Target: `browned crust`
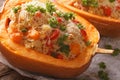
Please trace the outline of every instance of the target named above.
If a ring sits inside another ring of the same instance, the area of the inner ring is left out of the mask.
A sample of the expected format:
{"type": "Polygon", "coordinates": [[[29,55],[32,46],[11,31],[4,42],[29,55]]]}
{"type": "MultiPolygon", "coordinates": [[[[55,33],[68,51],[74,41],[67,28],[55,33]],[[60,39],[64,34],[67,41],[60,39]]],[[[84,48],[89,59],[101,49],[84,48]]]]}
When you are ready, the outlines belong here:
{"type": "MultiPolygon", "coordinates": [[[[5,29],[6,26],[5,26],[7,15],[9,15],[9,9],[15,5],[20,2],[26,2],[26,0],[12,0],[7,0],[3,10],[2,14],[0,18],[1,19],[0,24],[1,28],[0,26],[0,50],[2,53],[11,64],[16,67],[21,69],[29,71],[38,73],[55,77],[60,78],[69,78],[74,77],[78,75],[84,71],[89,65],[92,57],[93,56],[94,46],[95,45],[97,45],[97,43],[99,40],[99,34],[97,30],[95,29],[93,25],[92,25],[88,22],[79,16],[76,16],[76,19],[80,21],[82,21],[83,25],[88,26],[90,26],[87,29],[87,34],[90,34],[89,39],[92,40],[93,43],[91,47],[87,48],[85,52],[81,53],[78,57],[72,60],[68,61],[66,60],[56,59],[50,56],[42,54],[34,51],[35,50],[27,49],[24,47],[11,41],[9,38],[7,33],[5,29]],[[15,3],[12,3],[13,2],[15,3]],[[9,8],[8,7],[9,5],[9,8]]],[[[68,10],[61,7],[57,6],[58,8],[63,10],[64,11],[68,11],[68,10]]],[[[27,1],[31,1],[29,0],[27,0],[27,1]]]]}
{"type": "MultiPolygon", "coordinates": [[[[68,3],[68,0],[64,0],[67,2],[65,3],[64,1],[64,4],[60,4],[62,3],[58,0],[55,0],[57,4],[70,10],[74,12],[83,17],[89,21],[97,28],[101,35],[113,37],[119,37],[120,35],[120,20],[109,18],[96,15],[88,13],[89,12],[86,12],[74,7],[69,3],[68,5],[67,1],[68,3]]],[[[76,0],[72,0],[73,2],[76,0]]]]}

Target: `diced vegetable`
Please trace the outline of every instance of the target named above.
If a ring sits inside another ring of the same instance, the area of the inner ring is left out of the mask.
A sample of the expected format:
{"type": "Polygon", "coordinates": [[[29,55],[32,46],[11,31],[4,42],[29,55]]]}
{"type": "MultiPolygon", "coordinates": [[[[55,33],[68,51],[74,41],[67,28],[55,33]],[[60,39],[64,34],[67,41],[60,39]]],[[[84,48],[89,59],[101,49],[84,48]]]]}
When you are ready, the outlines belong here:
{"type": "Polygon", "coordinates": [[[35,17],[39,17],[39,19],[42,15],[41,12],[37,11],[35,14],[35,17]]]}
{"type": "Polygon", "coordinates": [[[88,40],[87,34],[85,30],[81,29],[80,31],[82,36],[83,36],[84,41],[87,42],[88,40]]]}
{"type": "Polygon", "coordinates": [[[11,20],[9,19],[11,18],[6,18],[5,26],[6,28],[7,29],[11,20]]]}
{"type": "Polygon", "coordinates": [[[11,40],[17,43],[20,43],[22,41],[23,37],[22,33],[17,32],[15,33],[10,34],[10,36],[11,40]]]}
{"type": "Polygon", "coordinates": [[[116,0],[118,1],[119,4],[120,2],[120,0],[116,0]]]}
{"type": "Polygon", "coordinates": [[[21,10],[21,6],[16,6],[18,7],[15,7],[12,9],[14,13],[17,13],[20,8],[21,10]]]}
{"type": "Polygon", "coordinates": [[[53,40],[57,38],[58,38],[58,37],[60,33],[59,29],[55,29],[54,31],[53,29],[52,35],[50,37],[51,40],[53,40]]]}
{"type": "Polygon", "coordinates": [[[50,39],[48,38],[46,42],[46,44],[48,47],[52,47],[53,45],[50,39]]]}
{"type": "Polygon", "coordinates": [[[32,29],[28,31],[28,36],[33,39],[35,40],[39,39],[40,35],[39,32],[33,29],[32,29]]]}
{"type": "Polygon", "coordinates": [[[107,6],[101,6],[101,7],[103,10],[105,16],[110,16],[112,12],[111,8],[107,6]]]}
{"type": "Polygon", "coordinates": [[[57,20],[59,23],[63,22],[62,18],[58,17],[57,20]]]}
{"type": "Polygon", "coordinates": [[[59,59],[63,59],[63,55],[59,54],[58,54],[56,58],[59,59]]]}

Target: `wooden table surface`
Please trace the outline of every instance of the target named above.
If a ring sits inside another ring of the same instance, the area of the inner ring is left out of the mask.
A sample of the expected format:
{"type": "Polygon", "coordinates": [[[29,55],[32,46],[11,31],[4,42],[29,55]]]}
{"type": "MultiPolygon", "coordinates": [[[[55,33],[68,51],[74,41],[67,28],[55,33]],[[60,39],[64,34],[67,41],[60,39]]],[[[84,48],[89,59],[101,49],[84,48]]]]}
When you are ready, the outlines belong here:
{"type": "Polygon", "coordinates": [[[15,71],[11,69],[5,65],[1,63],[0,64],[0,80],[35,80],[33,79],[32,79],[25,77],[21,75],[15,71]]]}

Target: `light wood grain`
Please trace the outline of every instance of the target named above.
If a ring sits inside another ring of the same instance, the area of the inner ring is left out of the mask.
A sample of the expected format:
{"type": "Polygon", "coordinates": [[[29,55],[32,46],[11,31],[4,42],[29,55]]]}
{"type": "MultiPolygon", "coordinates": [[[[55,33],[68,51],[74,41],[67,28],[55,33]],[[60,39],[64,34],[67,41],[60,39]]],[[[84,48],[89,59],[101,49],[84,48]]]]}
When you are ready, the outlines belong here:
{"type": "Polygon", "coordinates": [[[35,80],[33,79],[32,79],[22,76],[18,73],[15,71],[11,69],[5,65],[1,63],[0,64],[0,80],[35,80]]]}

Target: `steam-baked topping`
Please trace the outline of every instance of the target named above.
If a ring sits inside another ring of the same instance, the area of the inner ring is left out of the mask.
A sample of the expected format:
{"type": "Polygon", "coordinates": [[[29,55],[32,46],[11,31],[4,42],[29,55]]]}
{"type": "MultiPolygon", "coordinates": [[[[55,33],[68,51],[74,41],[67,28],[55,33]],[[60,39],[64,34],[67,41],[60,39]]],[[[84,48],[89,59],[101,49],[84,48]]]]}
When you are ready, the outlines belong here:
{"type": "Polygon", "coordinates": [[[50,55],[56,58],[61,59],[70,59],[74,58],[78,55],[87,47],[91,45],[91,41],[88,38],[88,36],[86,32],[86,27],[80,23],[80,22],[75,19],[75,14],[68,12],[66,13],[58,10],[51,2],[47,2],[46,5],[38,1],[34,1],[26,3],[25,3],[21,5],[18,5],[12,8],[11,11],[9,18],[11,20],[7,29],[9,36],[11,40],[18,44],[24,45],[26,48],[30,48],[36,51],[40,52],[44,54],[50,55]]]}

